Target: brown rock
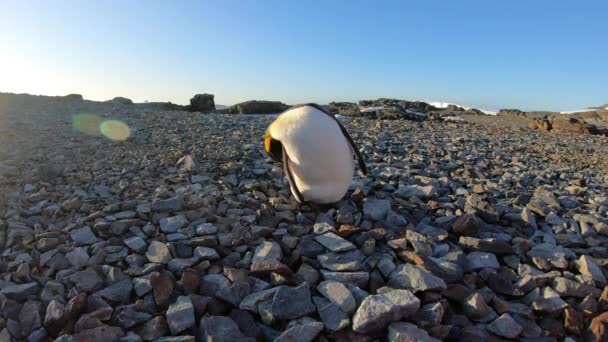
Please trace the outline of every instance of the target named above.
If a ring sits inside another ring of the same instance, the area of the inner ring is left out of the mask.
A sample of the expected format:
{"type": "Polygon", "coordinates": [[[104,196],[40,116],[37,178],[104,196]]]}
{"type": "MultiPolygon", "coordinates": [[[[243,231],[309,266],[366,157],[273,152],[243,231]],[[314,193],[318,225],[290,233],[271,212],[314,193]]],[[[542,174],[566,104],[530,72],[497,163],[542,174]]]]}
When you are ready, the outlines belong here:
{"type": "Polygon", "coordinates": [[[168,331],[168,325],[165,316],[161,315],[155,317],[144,324],[135,330],[136,333],[141,336],[144,341],[150,341],[158,338],[165,335],[168,331]]]}
{"type": "Polygon", "coordinates": [[[360,227],[352,225],[346,224],[342,224],[339,228],[337,235],[338,235],[343,238],[348,238],[353,235],[362,231],[360,227]]]}
{"type": "Polygon", "coordinates": [[[191,269],[187,269],[183,271],[180,282],[182,287],[186,293],[194,293],[198,290],[200,283],[200,278],[198,272],[191,269]]]}
{"type": "Polygon", "coordinates": [[[564,322],[564,326],[569,333],[580,336],[584,330],[584,320],[583,313],[579,312],[575,310],[568,306],[563,313],[564,322]]]}
{"type": "Polygon", "coordinates": [[[452,224],[452,231],[457,235],[472,236],[474,237],[479,235],[480,228],[483,223],[481,219],[474,214],[467,214],[458,217],[452,224]]]}
{"type": "Polygon", "coordinates": [[[359,203],[361,203],[365,198],[366,197],[362,190],[363,189],[357,188],[352,192],[351,197],[351,198],[354,202],[359,203]]]}
{"type": "Polygon", "coordinates": [[[150,279],[153,290],[154,298],[157,305],[162,306],[167,306],[172,303],[170,303],[170,299],[174,289],[174,281],[173,277],[171,273],[166,271],[159,272],[155,272],[150,275],[150,279]]]}
{"type": "Polygon", "coordinates": [[[603,342],[608,341],[608,330],[606,324],[608,324],[608,311],[607,311],[594,318],[591,322],[589,329],[589,333],[592,341],[601,341],[603,342]]]}

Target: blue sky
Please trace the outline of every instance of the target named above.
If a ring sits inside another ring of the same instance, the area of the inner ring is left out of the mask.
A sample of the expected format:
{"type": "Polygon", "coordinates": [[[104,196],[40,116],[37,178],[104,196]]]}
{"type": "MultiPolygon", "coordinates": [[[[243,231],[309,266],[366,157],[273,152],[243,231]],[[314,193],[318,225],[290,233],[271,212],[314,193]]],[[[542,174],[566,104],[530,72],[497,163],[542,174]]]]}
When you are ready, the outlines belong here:
{"type": "Polygon", "coordinates": [[[170,101],[184,104],[195,93],[209,92],[216,94],[216,104],[230,104],[251,99],[281,100],[288,103],[346,101],[383,97],[453,102],[487,109],[508,108],[563,110],[577,109],[608,102],[608,1],[517,0],[511,1],[469,0],[381,1],[331,0],[289,1],[285,0],[147,1],[124,0],[34,1],[0,0],[0,91],[55,95],[77,92],[90,99],[103,100],[123,95],[137,101],[170,101]]]}

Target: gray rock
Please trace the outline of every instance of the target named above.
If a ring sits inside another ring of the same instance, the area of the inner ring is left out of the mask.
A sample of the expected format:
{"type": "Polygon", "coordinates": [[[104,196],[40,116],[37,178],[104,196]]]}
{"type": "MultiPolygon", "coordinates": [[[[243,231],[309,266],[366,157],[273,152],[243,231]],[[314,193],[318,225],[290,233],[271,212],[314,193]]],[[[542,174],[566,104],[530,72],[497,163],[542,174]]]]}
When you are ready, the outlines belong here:
{"type": "Polygon", "coordinates": [[[354,312],[356,308],[356,303],[354,298],[352,294],[348,288],[340,282],[327,280],[320,283],[317,287],[318,292],[333,303],[337,305],[340,309],[346,313],[350,314],[354,312]]]}
{"type": "Polygon", "coordinates": [[[466,266],[465,270],[468,271],[479,270],[485,268],[499,268],[500,266],[496,257],[493,253],[479,252],[472,252],[467,255],[466,260],[466,266]]]}
{"type": "Polygon", "coordinates": [[[156,212],[173,212],[180,211],[184,208],[184,203],[182,198],[175,197],[167,199],[161,200],[158,199],[153,202],[152,206],[152,210],[156,212]]]}
{"type": "Polygon", "coordinates": [[[126,329],[129,329],[137,325],[148,322],[152,317],[152,315],[146,312],[141,312],[135,310],[133,305],[128,305],[126,306],[122,306],[116,309],[115,318],[114,318],[116,325],[120,326],[126,329]]]}
{"type": "Polygon", "coordinates": [[[356,249],[351,251],[343,253],[330,253],[318,255],[317,258],[323,268],[333,271],[358,271],[361,267],[361,263],[365,257],[358,249],[356,249]]]}
{"type": "Polygon", "coordinates": [[[383,329],[390,323],[410,316],[417,312],[420,306],[420,300],[408,290],[396,290],[385,293],[369,296],[363,301],[357,310],[353,318],[353,324],[352,328],[356,332],[364,334],[383,329]]]}
{"type": "Polygon", "coordinates": [[[364,217],[371,220],[376,221],[381,221],[385,219],[387,215],[391,208],[391,204],[390,200],[371,199],[364,203],[363,208],[364,217]]]}
{"type": "Polygon", "coordinates": [[[404,322],[397,322],[390,324],[388,330],[388,341],[393,342],[438,342],[441,340],[429,336],[427,332],[419,328],[415,325],[410,323],[404,322]]]}
{"type": "Polygon", "coordinates": [[[248,282],[238,281],[227,287],[222,288],[216,293],[216,297],[226,302],[231,304],[235,307],[238,308],[241,302],[244,298],[250,294],[251,288],[248,282]]]}
{"type": "Polygon", "coordinates": [[[463,310],[466,315],[472,320],[478,322],[488,322],[494,320],[497,316],[496,312],[492,308],[488,306],[483,296],[479,293],[474,293],[465,298],[463,305],[463,310]]]}
{"type": "Polygon", "coordinates": [[[556,277],[552,283],[552,288],[561,296],[572,297],[576,297],[583,298],[590,294],[591,294],[595,297],[599,297],[603,291],[592,286],[587,285],[562,277],[556,277]]]}
{"type": "Polygon", "coordinates": [[[422,291],[431,291],[444,290],[447,286],[444,280],[424,270],[418,266],[410,264],[403,265],[399,265],[391,274],[388,283],[390,287],[408,289],[415,292],[422,291]]]}
{"type": "Polygon", "coordinates": [[[240,331],[238,326],[231,318],[220,316],[204,316],[200,322],[200,336],[202,341],[213,342],[234,342],[238,341],[249,342],[256,342],[255,338],[247,337],[240,331]]]}
{"type": "Polygon", "coordinates": [[[346,327],[350,324],[350,320],[348,315],[343,311],[335,304],[324,298],[320,297],[313,297],[313,300],[317,308],[320,317],[324,324],[326,329],[330,331],[337,331],[342,329],[346,327]]]}
{"type": "Polygon", "coordinates": [[[189,296],[179,296],[174,304],[170,305],[166,313],[167,322],[171,332],[174,336],[189,328],[195,325],[195,321],[194,308],[191,300],[189,296]]]}
{"type": "Polygon", "coordinates": [[[300,325],[296,325],[290,328],[285,331],[273,341],[277,342],[310,342],[314,340],[317,336],[324,328],[324,324],[320,322],[312,321],[314,322],[306,322],[300,325]]]}
{"type": "Polygon", "coordinates": [[[311,300],[311,296],[308,284],[304,284],[297,287],[286,287],[288,286],[281,287],[277,290],[272,300],[270,311],[273,317],[280,320],[289,319],[293,319],[307,315],[314,311],[315,307],[311,300]]]}
{"type": "Polygon", "coordinates": [[[366,288],[369,280],[370,276],[368,272],[361,271],[353,272],[335,272],[331,271],[321,270],[321,272],[323,279],[336,281],[345,284],[353,284],[357,286],[362,288],[366,288]]]}
{"type": "Polygon", "coordinates": [[[188,224],[188,220],[184,217],[180,215],[177,216],[167,217],[160,220],[160,228],[162,232],[167,233],[173,233],[177,232],[177,230],[182,228],[188,224]]]}
{"type": "Polygon", "coordinates": [[[596,283],[598,285],[602,287],[606,286],[607,280],[603,273],[601,269],[589,256],[585,255],[581,255],[579,259],[577,264],[579,272],[583,275],[590,276],[596,283]]]}
{"type": "Polygon", "coordinates": [[[3,286],[0,290],[0,293],[8,298],[16,301],[21,302],[25,300],[30,296],[34,295],[40,290],[40,286],[35,281],[30,283],[20,284],[15,284],[11,283],[3,286]]]}
{"type": "Polygon", "coordinates": [[[432,197],[437,195],[437,191],[435,187],[431,185],[426,186],[416,185],[412,185],[408,186],[400,186],[393,194],[398,197],[405,198],[409,198],[414,196],[422,198],[427,198],[432,197]]]}
{"type": "Polygon", "coordinates": [[[253,293],[247,296],[243,299],[239,305],[240,309],[249,311],[257,313],[259,303],[272,299],[279,288],[280,287],[277,287],[253,293]]]}
{"type": "Polygon", "coordinates": [[[101,297],[110,301],[115,302],[123,303],[127,302],[130,298],[133,285],[130,278],[126,278],[122,280],[109,286],[104,289],[97,292],[96,294],[101,297]]]}
{"type": "Polygon", "coordinates": [[[164,264],[168,263],[171,258],[171,254],[170,251],[164,243],[153,240],[151,241],[146,254],[148,261],[155,263],[164,264]]]}
{"type": "Polygon", "coordinates": [[[70,236],[77,246],[91,245],[100,241],[93,232],[90,227],[86,226],[81,228],[70,231],[70,236]]]}
{"type": "Polygon", "coordinates": [[[205,223],[198,225],[196,228],[196,234],[200,236],[217,234],[216,233],[218,232],[218,227],[211,223],[205,223]]]}
{"type": "Polygon", "coordinates": [[[74,283],[76,288],[80,291],[85,292],[92,292],[97,290],[103,287],[103,278],[92,268],[88,268],[84,270],[71,275],[67,278],[70,282],[74,283]]]}
{"type": "Polygon", "coordinates": [[[523,329],[508,313],[505,313],[488,325],[488,330],[496,335],[508,338],[513,339],[520,335],[523,329]]]}
{"type": "Polygon", "coordinates": [[[328,249],[333,252],[344,252],[357,248],[354,244],[347,240],[346,240],[331,232],[329,232],[322,235],[315,236],[315,240],[328,249]]]}
{"type": "Polygon", "coordinates": [[[216,260],[220,259],[220,256],[216,250],[212,248],[200,246],[195,248],[194,253],[194,257],[198,259],[207,260],[216,260]]]}
{"type": "Polygon", "coordinates": [[[138,253],[143,253],[146,249],[147,246],[145,240],[140,237],[136,236],[129,238],[124,241],[125,245],[134,251],[138,253]]]}
{"type": "Polygon", "coordinates": [[[79,247],[66,254],[66,257],[72,266],[77,269],[80,269],[84,267],[88,264],[90,258],[85,247],[79,247]]]}
{"type": "Polygon", "coordinates": [[[256,249],[253,257],[253,261],[272,260],[270,259],[278,260],[282,260],[282,253],[281,248],[277,242],[271,241],[263,241],[256,249]]]}

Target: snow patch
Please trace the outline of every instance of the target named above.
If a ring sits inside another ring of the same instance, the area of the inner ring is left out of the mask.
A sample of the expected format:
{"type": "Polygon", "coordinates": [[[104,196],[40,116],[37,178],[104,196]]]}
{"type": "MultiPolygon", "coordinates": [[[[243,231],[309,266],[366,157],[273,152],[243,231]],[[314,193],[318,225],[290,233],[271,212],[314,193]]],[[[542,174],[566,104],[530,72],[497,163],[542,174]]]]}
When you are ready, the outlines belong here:
{"type": "MultiPolygon", "coordinates": [[[[470,107],[463,105],[448,102],[434,101],[424,101],[438,108],[446,108],[450,105],[453,105],[464,108],[466,111],[474,107],[470,107]]],[[[488,115],[497,115],[497,111],[493,110],[491,110],[479,109],[479,110],[488,115]]]]}

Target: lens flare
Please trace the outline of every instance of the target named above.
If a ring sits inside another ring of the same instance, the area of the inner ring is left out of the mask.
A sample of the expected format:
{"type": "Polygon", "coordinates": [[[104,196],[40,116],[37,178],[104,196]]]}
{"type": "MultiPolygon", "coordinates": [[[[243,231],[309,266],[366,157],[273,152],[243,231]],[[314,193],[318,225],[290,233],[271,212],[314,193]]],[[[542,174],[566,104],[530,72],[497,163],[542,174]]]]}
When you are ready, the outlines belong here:
{"type": "Polygon", "coordinates": [[[117,141],[123,141],[127,140],[130,136],[131,132],[129,126],[125,123],[121,121],[117,120],[106,120],[101,123],[100,128],[101,133],[106,137],[112,140],[117,141]]]}
{"type": "Polygon", "coordinates": [[[86,113],[82,114],[77,114],[72,117],[72,126],[78,131],[84,134],[95,136],[101,136],[100,127],[101,122],[102,124],[102,119],[98,116],[94,114],[89,114],[86,113]]]}

